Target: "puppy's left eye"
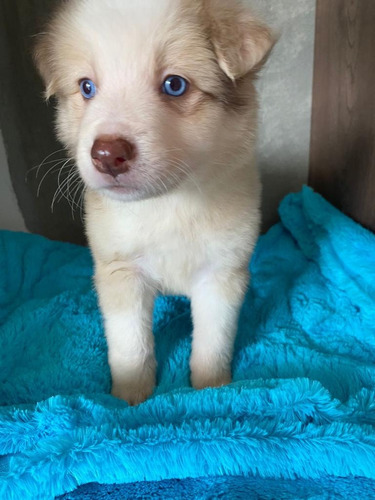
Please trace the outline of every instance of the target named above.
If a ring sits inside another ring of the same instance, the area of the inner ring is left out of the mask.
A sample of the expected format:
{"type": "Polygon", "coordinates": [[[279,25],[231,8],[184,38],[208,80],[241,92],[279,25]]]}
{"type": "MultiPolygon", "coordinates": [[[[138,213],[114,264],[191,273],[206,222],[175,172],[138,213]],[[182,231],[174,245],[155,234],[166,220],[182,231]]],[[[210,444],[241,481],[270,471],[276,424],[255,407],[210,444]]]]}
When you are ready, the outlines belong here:
{"type": "Polygon", "coordinates": [[[167,95],[175,97],[179,97],[185,94],[188,88],[188,84],[187,80],[180,76],[174,75],[167,77],[162,86],[162,91],[167,95]]]}
{"type": "Polygon", "coordinates": [[[85,99],[92,99],[96,94],[96,87],[93,81],[88,79],[84,79],[80,81],[80,89],[82,94],[85,99]]]}

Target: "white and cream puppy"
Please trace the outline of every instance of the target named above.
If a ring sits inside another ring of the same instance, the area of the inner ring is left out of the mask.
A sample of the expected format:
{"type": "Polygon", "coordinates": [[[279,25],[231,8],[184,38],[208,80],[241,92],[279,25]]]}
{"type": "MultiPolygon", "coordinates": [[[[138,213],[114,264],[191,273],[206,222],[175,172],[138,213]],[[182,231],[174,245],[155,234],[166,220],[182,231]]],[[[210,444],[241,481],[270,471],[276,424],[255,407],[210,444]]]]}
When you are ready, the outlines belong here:
{"type": "Polygon", "coordinates": [[[151,394],[155,385],[156,366],[152,328],[153,303],[157,292],[188,295],[191,299],[194,328],[190,366],[192,385],[197,389],[231,382],[231,362],[239,312],[248,283],[248,263],[259,232],[261,188],[254,159],[257,113],[257,103],[254,80],[273,43],[272,32],[236,0],[72,0],[63,2],[38,40],[34,57],[46,85],[46,97],[57,96],[57,134],[76,161],[79,172],[87,188],[85,204],[87,234],[96,265],[95,280],[105,325],[113,395],[137,405],[151,394]]]}

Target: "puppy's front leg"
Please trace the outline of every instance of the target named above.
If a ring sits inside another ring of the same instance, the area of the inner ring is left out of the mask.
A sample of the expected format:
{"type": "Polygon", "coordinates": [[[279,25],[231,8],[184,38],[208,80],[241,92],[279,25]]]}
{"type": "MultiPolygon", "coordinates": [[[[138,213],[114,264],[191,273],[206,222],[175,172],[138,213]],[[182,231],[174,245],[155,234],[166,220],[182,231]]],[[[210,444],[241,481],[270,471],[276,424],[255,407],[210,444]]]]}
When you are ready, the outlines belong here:
{"type": "Polygon", "coordinates": [[[104,318],[105,330],[108,346],[108,356],[112,379],[112,394],[116,397],[126,400],[130,405],[135,405],[145,400],[152,392],[155,385],[155,375],[156,363],[154,353],[154,341],[152,331],[152,312],[155,293],[137,269],[123,262],[113,262],[107,265],[96,262],[96,283],[101,308],[104,318]]]}
{"type": "Polygon", "coordinates": [[[249,277],[246,269],[235,269],[210,272],[200,278],[194,285],[191,298],[194,327],[193,335],[192,354],[190,364],[192,385],[197,389],[208,387],[218,387],[231,382],[231,365],[234,343],[237,330],[239,313],[244,297],[249,277]]]}

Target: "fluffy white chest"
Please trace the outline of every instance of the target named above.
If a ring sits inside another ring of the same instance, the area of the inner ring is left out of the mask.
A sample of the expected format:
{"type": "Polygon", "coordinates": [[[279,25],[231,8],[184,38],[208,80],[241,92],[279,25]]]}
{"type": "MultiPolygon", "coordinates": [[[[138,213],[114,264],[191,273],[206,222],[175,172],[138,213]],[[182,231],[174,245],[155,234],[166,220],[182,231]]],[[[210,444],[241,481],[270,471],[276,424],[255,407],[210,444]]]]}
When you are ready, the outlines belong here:
{"type": "Polygon", "coordinates": [[[163,291],[177,293],[189,293],[191,282],[197,272],[209,264],[209,245],[206,244],[204,235],[200,235],[198,230],[199,224],[193,222],[189,224],[175,216],[174,218],[157,222],[153,225],[146,223],[140,233],[130,245],[124,242],[124,248],[131,251],[142,271],[154,281],[163,291]]]}
{"type": "MultiPolygon", "coordinates": [[[[246,266],[257,237],[259,225],[259,190],[246,189],[246,183],[242,190],[234,194],[228,189],[204,197],[190,193],[179,192],[158,198],[132,203],[123,203],[106,198],[94,192],[89,192],[86,201],[86,225],[91,247],[95,260],[105,265],[113,263],[138,269],[143,276],[149,279],[164,292],[189,295],[194,281],[204,273],[219,270],[242,268],[246,266]]],[[[257,187],[257,178],[254,177],[253,189],[257,187]]]]}
{"type": "Polygon", "coordinates": [[[186,207],[182,203],[177,207],[172,200],[155,200],[137,204],[119,204],[106,201],[104,206],[98,207],[98,200],[93,198],[88,200],[87,228],[91,246],[94,256],[105,262],[118,262],[136,266],[143,274],[151,279],[158,287],[164,291],[176,293],[189,293],[191,282],[195,275],[209,265],[212,248],[215,243],[204,215],[196,210],[186,207]]]}

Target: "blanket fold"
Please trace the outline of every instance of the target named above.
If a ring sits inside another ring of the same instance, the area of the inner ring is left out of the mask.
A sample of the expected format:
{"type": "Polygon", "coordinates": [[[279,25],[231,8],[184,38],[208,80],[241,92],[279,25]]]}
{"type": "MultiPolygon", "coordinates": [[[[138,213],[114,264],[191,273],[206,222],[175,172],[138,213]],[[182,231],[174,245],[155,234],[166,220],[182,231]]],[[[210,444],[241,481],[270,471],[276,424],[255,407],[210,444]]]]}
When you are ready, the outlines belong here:
{"type": "MultiPolygon", "coordinates": [[[[250,498],[245,479],[255,492],[262,480],[273,496],[279,482],[289,487],[283,498],[299,498],[298,490],[313,491],[318,480],[332,486],[339,478],[345,490],[359,491],[359,482],[366,492],[375,486],[375,236],[345,216],[309,188],[288,196],[280,206],[281,221],[259,240],[251,265],[252,280],[241,314],[233,364],[233,384],[219,389],[193,390],[189,383],[189,361],[192,328],[189,301],[182,297],[159,297],[154,308],[154,328],[158,366],[158,385],[152,397],[136,409],[110,396],[110,377],[103,329],[92,280],[92,263],[88,249],[18,233],[0,232],[0,499],[54,498],[90,483],[115,484],[130,488],[142,484],[142,499],[156,491],[158,483],[166,498],[179,498],[177,489],[194,480],[217,486],[220,491],[240,477],[244,498],[250,498]]],[[[68,498],[90,498],[81,490],[68,498]]]]}

